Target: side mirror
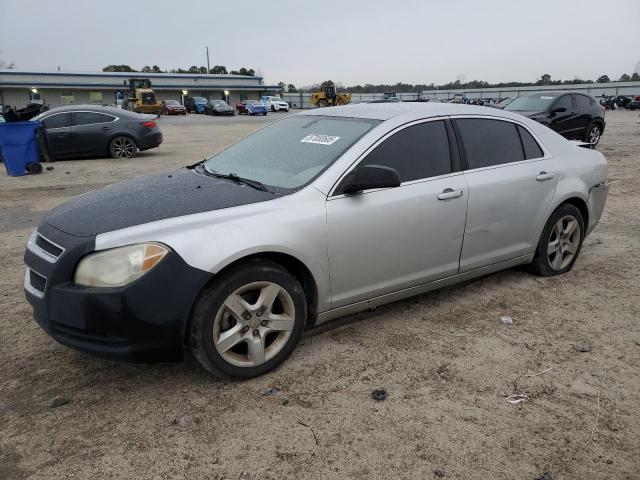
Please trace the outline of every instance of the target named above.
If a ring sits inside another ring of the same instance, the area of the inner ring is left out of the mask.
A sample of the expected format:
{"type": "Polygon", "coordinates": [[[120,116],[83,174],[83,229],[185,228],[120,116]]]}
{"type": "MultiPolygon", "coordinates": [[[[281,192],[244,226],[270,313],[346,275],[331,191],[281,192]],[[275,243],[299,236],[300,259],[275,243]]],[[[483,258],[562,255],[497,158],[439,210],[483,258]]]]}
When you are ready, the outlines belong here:
{"type": "Polygon", "coordinates": [[[553,114],[558,113],[562,113],[567,111],[567,108],[565,107],[556,107],[551,110],[552,115],[553,114]]]}
{"type": "Polygon", "coordinates": [[[343,189],[343,193],[347,194],[375,188],[390,188],[400,186],[401,182],[397,171],[393,168],[377,165],[366,165],[357,169],[346,183],[343,189]]]}

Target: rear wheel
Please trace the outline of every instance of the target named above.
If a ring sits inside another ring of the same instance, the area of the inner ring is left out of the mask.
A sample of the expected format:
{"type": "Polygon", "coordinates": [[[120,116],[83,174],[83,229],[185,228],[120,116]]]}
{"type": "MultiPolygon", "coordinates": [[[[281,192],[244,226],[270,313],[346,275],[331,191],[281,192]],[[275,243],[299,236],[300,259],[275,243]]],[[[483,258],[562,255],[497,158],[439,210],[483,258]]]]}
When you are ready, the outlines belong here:
{"type": "Polygon", "coordinates": [[[128,158],[132,158],[136,154],[137,150],[137,146],[134,140],[129,137],[124,136],[120,136],[114,138],[110,143],[109,148],[109,152],[112,157],[116,159],[128,158]]]}
{"type": "Polygon", "coordinates": [[[276,110],[275,106],[272,105],[271,107],[271,111],[274,112],[276,112],[276,110]]]}
{"type": "Polygon", "coordinates": [[[204,368],[212,373],[241,378],[249,378],[268,372],[282,363],[294,349],[302,333],[306,317],[306,302],[302,288],[296,279],[277,265],[267,261],[255,260],[238,267],[225,274],[212,285],[206,288],[196,302],[192,315],[189,333],[189,342],[192,353],[204,368]]]}
{"type": "Polygon", "coordinates": [[[580,252],[584,236],[585,229],[583,217],[578,208],[571,204],[563,204],[550,217],[543,231],[533,260],[530,266],[532,272],[541,276],[552,276],[565,273],[571,270],[580,252]]]}
{"type": "Polygon", "coordinates": [[[320,99],[318,102],[318,107],[323,108],[328,107],[328,101],[325,99],[320,99]]]}
{"type": "Polygon", "coordinates": [[[584,141],[594,145],[598,145],[602,133],[602,129],[599,123],[595,122],[591,122],[586,131],[585,137],[584,141]]]}

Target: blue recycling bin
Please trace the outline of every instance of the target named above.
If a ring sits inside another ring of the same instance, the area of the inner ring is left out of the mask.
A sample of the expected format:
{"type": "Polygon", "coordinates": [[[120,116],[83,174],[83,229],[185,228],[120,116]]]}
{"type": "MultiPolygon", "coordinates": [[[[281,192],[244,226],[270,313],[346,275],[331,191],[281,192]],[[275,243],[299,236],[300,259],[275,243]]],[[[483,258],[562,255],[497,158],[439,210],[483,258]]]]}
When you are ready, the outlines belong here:
{"type": "Polygon", "coordinates": [[[38,129],[42,123],[38,121],[21,121],[17,122],[8,122],[0,123],[0,148],[7,173],[10,176],[23,176],[30,165],[39,163],[39,148],[36,135],[38,129]]]}

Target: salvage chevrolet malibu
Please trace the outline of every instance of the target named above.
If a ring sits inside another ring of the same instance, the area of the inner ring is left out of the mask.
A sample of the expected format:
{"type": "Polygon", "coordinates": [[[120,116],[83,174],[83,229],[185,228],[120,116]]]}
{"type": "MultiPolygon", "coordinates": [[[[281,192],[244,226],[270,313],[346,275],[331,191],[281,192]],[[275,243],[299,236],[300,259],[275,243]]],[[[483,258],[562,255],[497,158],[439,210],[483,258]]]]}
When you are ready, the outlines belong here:
{"type": "Polygon", "coordinates": [[[525,263],[536,275],[549,276],[569,272],[576,261],[585,237],[594,229],[603,212],[608,189],[606,160],[599,152],[576,145],[544,126],[518,114],[483,107],[432,103],[392,103],[372,105],[352,105],[295,114],[272,124],[196,165],[123,182],[74,198],[49,212],[28,240],[24,286],[38,324],[60,343],[87,353],[135,361],[179,359],[190,351],[209,372],[244,378],[263,374],[284,362],[305,330],[341,316],[525,263]]]}

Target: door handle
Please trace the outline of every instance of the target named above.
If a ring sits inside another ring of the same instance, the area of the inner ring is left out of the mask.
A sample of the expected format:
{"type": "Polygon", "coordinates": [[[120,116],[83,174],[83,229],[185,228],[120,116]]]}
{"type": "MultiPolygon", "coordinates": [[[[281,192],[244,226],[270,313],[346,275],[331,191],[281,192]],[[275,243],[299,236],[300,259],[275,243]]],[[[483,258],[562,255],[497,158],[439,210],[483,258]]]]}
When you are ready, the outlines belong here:
{"type": "Polygon", "coordinates": [[[110,131],[111,129],[111,127],[105,126],[104,128],[103,126],[101,130],[104,131],[110,131]]]}
{"type": "Polygon", "coordinates": [[[450,199],[457,198],[462,196],[464,192],[463,190],[454,190],[450,188],[446,188],[437,196],[438,200],[445,200],[450,199]]]}
{"type": "Polygon", "coordinates": [[[64,137],[68,135],[68,133],[66,132],[60,132],[62,133],[58,133],[57,136],[60,137],[64,137]]]}
{"type": "Polygon", "coordinates": [[[554,173],[549,173],[545,171],[541,171],[536,177],[536,180],[539,181],[544,181],[552,179],[556,176],[555,175],[554,173]]]}

